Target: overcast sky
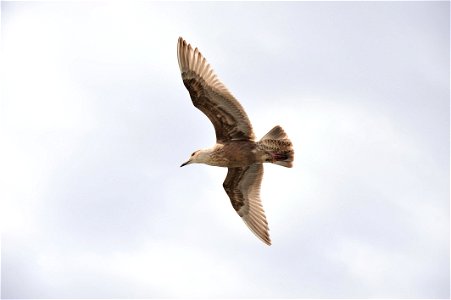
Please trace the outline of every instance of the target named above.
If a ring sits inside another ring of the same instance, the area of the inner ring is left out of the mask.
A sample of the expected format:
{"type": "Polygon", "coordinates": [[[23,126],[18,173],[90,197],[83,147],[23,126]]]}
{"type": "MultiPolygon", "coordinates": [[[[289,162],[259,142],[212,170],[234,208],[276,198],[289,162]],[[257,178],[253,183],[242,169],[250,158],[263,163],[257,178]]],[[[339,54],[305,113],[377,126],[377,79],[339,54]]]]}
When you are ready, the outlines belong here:
{"type": "Polygon", "coordinates": [[[449,123],[449,2],[340,2],[232,3],[92,2],[1,2],[2,92],[0,105],[2,210],[1,277],[2,298],[227,297],[336,297],[448,298],[450,289],[449,123]],[[262,200],[269,223],[273,245],[268,247],[256,238],[235,213],[222,186],[227,169],[198,165],[178,168],[194,150],[214,145],[214,129],[206,117],[193,107],[180,76],[175,50],[179,35],[200,49],[221,79],[246,109],[259,138],[277,123],[284,128],[294,143],[296,154],[293,169],[266,164],[262,188],[262,200]]]}

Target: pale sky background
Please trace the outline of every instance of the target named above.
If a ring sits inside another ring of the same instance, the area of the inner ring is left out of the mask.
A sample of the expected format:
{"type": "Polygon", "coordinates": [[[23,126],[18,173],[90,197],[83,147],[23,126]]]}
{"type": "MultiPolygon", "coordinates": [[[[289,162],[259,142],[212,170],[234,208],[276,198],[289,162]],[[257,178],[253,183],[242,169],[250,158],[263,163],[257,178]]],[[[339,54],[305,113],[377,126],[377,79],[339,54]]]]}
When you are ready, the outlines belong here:
{"type": "Polygon", "coordinates": [[[449,119],[449,2],[322,2],[256,3],[66,2],[1,2],[2,92],[0,104],[2,231],[1,250],[1,298],[228,297],[338,297],[448,298],[450,290],[449,119]],[[235,213],[222,186],[227,170],[199,165],[178,168],[194,150],[214,144],[214,129],[206,117],[193,107],[179,74],[175,46],[180,35],[200,49],[220,78],[245,107],[259,138],[278,123],[286,130],[296,148],[294,169],[266,165],[261,194],[274,244],[268,248],[254,236],[235,213]]]}

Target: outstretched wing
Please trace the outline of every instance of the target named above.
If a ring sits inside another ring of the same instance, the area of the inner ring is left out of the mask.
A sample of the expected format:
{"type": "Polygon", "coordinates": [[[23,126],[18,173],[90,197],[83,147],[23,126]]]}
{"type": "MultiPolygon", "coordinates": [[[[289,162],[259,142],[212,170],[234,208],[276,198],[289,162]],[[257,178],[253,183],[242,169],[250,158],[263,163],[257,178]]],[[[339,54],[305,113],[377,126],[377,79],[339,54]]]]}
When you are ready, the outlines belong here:
{"type": "Polygon", "coordinates": [[[193,49],[181,36],[178,41],[177,53],[179,66],[181,71],[183,81],[190,94],[193,104],[207,116],[213,124],[215,130],[217,142],[222,143],[233,140],[254,140],[255,138],[249,118],[243,108],[240,104],[220,81],[210,66],[197,48],[193,49]]]}
{"type": "Polygon", "coordinates": [[[224,188],[230,199],[233,207],[253,233],[265,243],[271,245],[268,225],[260,198],[260,189],[263,173],[263,164],[254,164],[246,167],[230,168],[223,184],[224,188]]]}

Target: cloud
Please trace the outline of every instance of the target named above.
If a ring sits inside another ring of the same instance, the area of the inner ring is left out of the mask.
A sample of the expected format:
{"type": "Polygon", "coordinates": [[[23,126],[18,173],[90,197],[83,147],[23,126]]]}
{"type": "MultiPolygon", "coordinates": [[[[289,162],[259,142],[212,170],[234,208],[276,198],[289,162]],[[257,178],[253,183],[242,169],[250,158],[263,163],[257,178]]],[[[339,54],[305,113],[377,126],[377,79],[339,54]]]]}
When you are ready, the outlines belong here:
{"type": "Polygon", "coordinates": [[[449,27],[449,2],[378,3],[284,3],[174,3],[32,3],[2,2],[3,79],[1,125],[3,137],[1,191],[5,204],[2,213],[2,296],[7,298],[198,297],[411,297],[447,297],[449,293],[449,27]],[[191,152],[214,143],[214,130],[207,118],[190,103],[188,94],[181,81],[176,59],[175,46],[179,35],[199,47],[224,82],[245,107],[259,138],[277,124],[284,128],[296,147],[295,168],[266,165],[261,194],[274,244],[267,248],[255,238],[232,208],[222,186],[227,170],[200,165],[178,168],[191,152]]]}

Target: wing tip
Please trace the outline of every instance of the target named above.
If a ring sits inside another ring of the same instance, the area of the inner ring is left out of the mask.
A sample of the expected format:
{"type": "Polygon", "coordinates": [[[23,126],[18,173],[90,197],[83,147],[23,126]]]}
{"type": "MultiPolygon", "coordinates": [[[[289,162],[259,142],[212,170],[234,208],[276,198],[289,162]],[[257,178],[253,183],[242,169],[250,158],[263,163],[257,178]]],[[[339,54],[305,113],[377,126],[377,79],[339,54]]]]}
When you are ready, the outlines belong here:
{"type": "Polygon", "coordinates": [[[178,40],[177,49],[178,58],[180,70],[182,73],[186,72],[191,71],[199,76],[208,83],[210,83],[216,80],[218,81],[215,73],[201,52],[197,47],[194,47],[183,38],[184,37],[179,36],[178,40]]]}
{"type": "Polygon", "coordinates": [[[269,246],[271,246],[271,240],[269,234],[269,228],[266,226],[262,227],[264,228],[259,228],[258,223],[257,224],[253,224],[254,222],[250,223],[252,222],[245,221],[245,223],[249,229],[253,232],[256,237],[258,238],[264,243],[269,246]]]}

